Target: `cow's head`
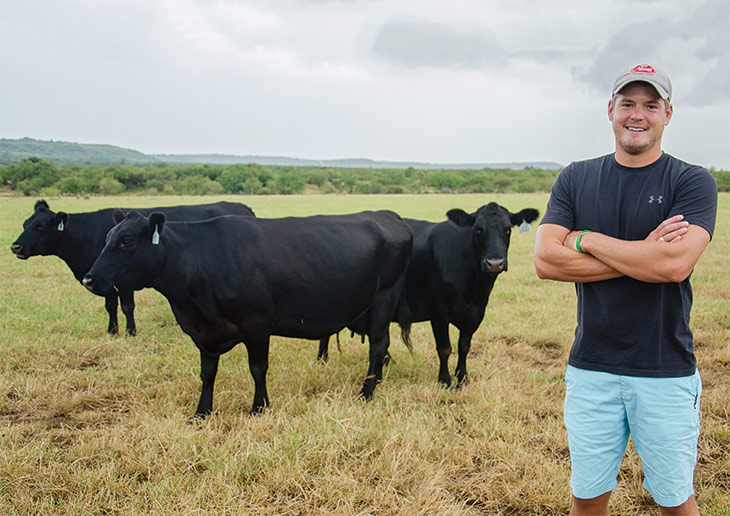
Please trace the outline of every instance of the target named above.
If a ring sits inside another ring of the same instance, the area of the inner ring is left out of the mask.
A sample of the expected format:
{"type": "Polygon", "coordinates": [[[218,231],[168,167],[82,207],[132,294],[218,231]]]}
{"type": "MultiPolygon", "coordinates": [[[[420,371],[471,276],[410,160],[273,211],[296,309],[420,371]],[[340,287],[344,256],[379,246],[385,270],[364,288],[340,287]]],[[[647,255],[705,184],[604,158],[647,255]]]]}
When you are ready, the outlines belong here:
{"type": "Polygon", "coordinates": [[[86,288],[95,293],[108,291],[113,286],[130,288],[135,290],[150,286],[164,264],[164,247],[161,236],[165,223],[165,214],[157,212],[153,213],[147,219],[137,211],[130,211],[127,215],[116,209],[114,215],[115,226],[111,228],[106,237],[106,244],[82,282],[86,288]]]}
{"type": "Polygon", "coordinates": [[[531,208],[524,209],[514,214],[498,204],[492,202],[481,207],[474,213],[470,214],[460,209],[452,209],[447,214],[448,219],[459,226],[471,228],[473,245],[478,262],[478,267],[481,272],[499,273],[507,270],[508,266],[507,254],[510,241],[512,227],[520,225],[524,222],[529,223],[537,219],[539,215],[538,210],[531,208]]]}
{"type": "Polygon", "coordinates": [[[53,213],[50,209],[48,203],[44,200],[39,200],[35,203],[33,215],[23,223],[23,232],[11,246],[11,250],[18,258],[23,259],[38,255],[53,255],[58,253],[61,248],[65,227],[68,221],[68,214],[64,212],[53,213]]]}

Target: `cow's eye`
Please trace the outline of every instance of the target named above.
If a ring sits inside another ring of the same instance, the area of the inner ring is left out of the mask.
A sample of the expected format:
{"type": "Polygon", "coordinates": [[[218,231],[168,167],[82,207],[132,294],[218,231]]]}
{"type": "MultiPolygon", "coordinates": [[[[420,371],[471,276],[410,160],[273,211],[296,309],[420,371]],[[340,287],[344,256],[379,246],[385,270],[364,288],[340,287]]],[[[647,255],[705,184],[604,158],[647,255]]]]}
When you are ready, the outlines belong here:
{"type": "Polygon", "coordinates": [[[510,227],[504,230],[505,235],[510,236],[511,234],[511,232],[512,228],[510,227]]]}
{"type": "Polygon", "coordinates": [[[481,236],[484,232],[484,230],[482,228],[478,227],[474,229],[474,232],[476,236],[481,236]]]}
{"type": "Polygon", "coordinates": [[[37,231],[41,231],[43,230],[43,226],[39,223],[34,226],[34,229],[37,231]]]}
{"type": "Polygon", "coordinates": [[[121,242],[121,247],[124,248],[128,248],[133,246],[134,242],[132,238],[130,237],[124,237],[121,242]]]}

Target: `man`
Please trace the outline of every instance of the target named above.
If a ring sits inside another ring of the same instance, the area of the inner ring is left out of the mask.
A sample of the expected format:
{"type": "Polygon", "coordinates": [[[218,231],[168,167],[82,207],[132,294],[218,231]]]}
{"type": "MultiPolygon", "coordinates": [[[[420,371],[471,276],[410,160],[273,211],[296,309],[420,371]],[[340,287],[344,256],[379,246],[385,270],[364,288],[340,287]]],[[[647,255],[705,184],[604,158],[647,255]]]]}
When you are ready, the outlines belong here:
{"type": "Polygon", "coordinates": [[[538,278],[576,283],[578,323],[566,373],[565,421],[571,456],[572,515],[607,515],[609,496],[617,484],[617,475],[630,435],[640,456],[645,478],[644,485],[665,515],[699,515],[694,497],[693,479],[697,453],[701,383],[697,369],[689,320],[692,297],[689,276],[711,238],[714,229],[718,189],[713,177],[704,169],[681,161],[661,151],[661,137],[673,114],[671,81],[663,71],[645,64],[620,73],[614,84],[607,111],[615,136],[615,152],[599,158],[569,164],[558,176],[536,237],[535,265],[538,278]]]}

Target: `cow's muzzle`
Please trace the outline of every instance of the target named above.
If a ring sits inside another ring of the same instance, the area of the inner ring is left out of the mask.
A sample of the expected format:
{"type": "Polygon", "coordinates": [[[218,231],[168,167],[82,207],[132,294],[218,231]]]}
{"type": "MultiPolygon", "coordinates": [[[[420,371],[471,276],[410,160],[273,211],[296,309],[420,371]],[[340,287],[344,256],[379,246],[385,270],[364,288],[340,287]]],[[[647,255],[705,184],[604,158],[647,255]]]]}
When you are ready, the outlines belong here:
{"type": "Polygon", "coordinates": [[[82,281],[82,285],[86,288],[93,293],[98,293],[98,291],[95,287],[95,283],[92,275],[86,274],[82,281]]]}
{"type": "Polygon", "coordinates": [[[17,258],[25,260],[29,257],[27,255],[23,253],[23,246],[20,244],[15,243],[10,246],[11,250],[16,256],[17,258]]]}
{"type": "Polygon", "coordinates": [[[487,259],[482,262],[482,272],[488,272],[497,273],[502,272],[506,270],[506,259],[487,259]]]}
{"type": "Polygon", "coordinates": [[[107,296],[112,294],[118,292],[115,286],[111,285],[100,285],[105,282],[101,282],[92,275],[87,273],[81,282],[84,287],[92,293],[96,295],[103,296],[107,296]]]}

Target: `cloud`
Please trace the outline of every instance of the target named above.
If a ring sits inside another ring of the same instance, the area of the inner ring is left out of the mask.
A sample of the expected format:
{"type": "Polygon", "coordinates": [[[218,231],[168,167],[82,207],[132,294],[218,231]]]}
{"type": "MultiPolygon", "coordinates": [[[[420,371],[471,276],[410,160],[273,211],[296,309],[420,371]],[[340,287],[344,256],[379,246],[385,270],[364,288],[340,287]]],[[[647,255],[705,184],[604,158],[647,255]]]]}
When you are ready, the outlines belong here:
{"type": "Polygon", "coordinates": [[[495,35],[488,29],[461,31],[449,25],[412,19],[394,19],[384,24],[377,33],[373,46],[375,55],[403,68],[437,68],[478,69],[502,65],[505,61],[505,53],[495,35]]]}
{"type": "Polygon", "coordinates": [[[693,79],[692,90],[687,99],[689,105],[702,106],[710,105],[717,101],[730,101],[730,90],[728,86],[730,82],[730,33],[727,29],[730,25],[730,3],[724,0],[708,0],[697,9],[685,30],[684,34],[687,39],[696,38],[702,42],[695,51],[696,67],[683,71],[693,79]]]}
{"type": "Polygon", "coordinates": [[[246,2],[229,0],[216,2],[207,2],[199,0],[161,0],[156,14],[168,46],[168,58],[182,71],[197,69],[198,73],[222,74],[245,80],[250,78],[345,83],[362,80],[367,68],[358,60],[360,56],[356,51],[358,31],[366,7],[355,5],[341,6],[342,2],[304,2],[293,0],[274,2],[246,2]]]}
{"type": "Polygon", "coordinates": [[[676,156],[727,167],[728,152],[721,133],[730,105],[728,38],[730,3],[726,0],[618,0],[611,2],[560,0],[461,0],[457,3],[434,0],[96,0],[38,0],[34,2],[9,2],[0,19],[0,45],[13,50],[0,54],[3,93],[16,101],[0,105],[0,137],[26,136],[123,145],[149,152],[215,152],[338,157],[353,155],[375,158],[438,161],[566,160],[602,153],[610,136],[603,101],[617,72],[645,60],[666,69],[674,83],[677,108],[667,140],[676,156]],[[708,137],[696,142],[697,127],[707,128],[708,137]]]}
{"type": "Polygon", "coordinates": [[[607,94],[613,81],[620,71],[640,63],[651,63],[664,69],[673,81],[675,99],[679,98],[684,105],[701,107],[730,100],[730,91],[727,87],[730,82],[730,33],[727,29],[730,24],[730,3],[725,0],[706,0],[687,16],[675,22],[662,17],[659,11],[655,17],[622,27],[611,36],[589,66],[575,69],[573,74],[576,79],[586,83],[596,90],[607,94]]]}
{"type": "Polygon", "coordinates": [[[662,58],[661,48],[672,28],[672,24],[660,19],[655,19],[637,24],[632,24],[621,29],[610,38],[601,52],[596,56],[591,65],[584,68],[577,68],[572,72],[575,78],[588,84],[597,91],[609,96],[611,85],[620,71],[641,63],[650,63],[669,71],[662,58]]]}

